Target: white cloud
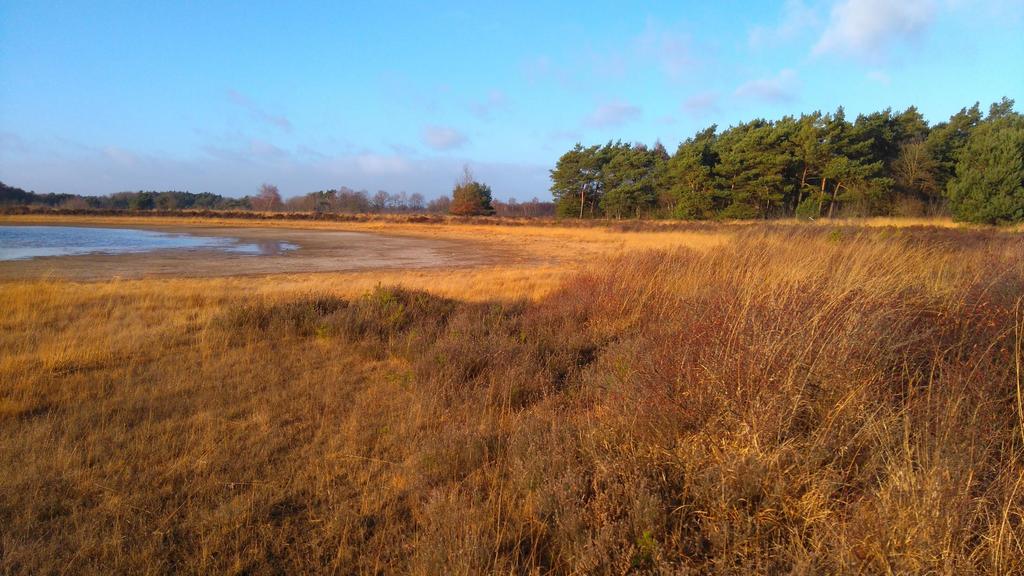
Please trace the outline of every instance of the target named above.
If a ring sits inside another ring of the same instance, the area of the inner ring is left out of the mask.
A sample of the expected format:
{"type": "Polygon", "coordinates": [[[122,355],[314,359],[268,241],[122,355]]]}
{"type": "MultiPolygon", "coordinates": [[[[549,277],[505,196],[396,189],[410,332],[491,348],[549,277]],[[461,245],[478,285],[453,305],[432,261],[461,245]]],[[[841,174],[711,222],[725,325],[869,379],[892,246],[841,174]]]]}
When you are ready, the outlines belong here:
{"type": "Polygon", "coordinates": [[[819,24],[819,17],[816,10],[808,6],[801,0],[786,0],[783,6],[782,14],[779,21],[776,25],[768,27],[764,26],[756,26],[751,29],[748,35],[748,42],[751,48],[759,49],[783,43],[793,39],[805,31],[813,28],[819,24]]]}
{"type": "Polygon", "coordinates": [[[777,75],[767,78],[754,79],[743,84],[736,89],[735,95],[742,98],[749,98],[771,103],[782,103],[794,100],[799,86],[799,82],[796,71],[789,69],[782,69],[777,75]]]}
{"type": "Polygon", "coordinates": [[[422,132],[421,137],[424,144],[436,150],[452,150],[460,147],[469,141],[467,136],[461,132],[451,127],[435,125],[425,126],[422,132]]]}
{"type": "Polygon", "coordinates": [[[813,49],[813,55],[836,53],[870,59],[877,59],[884,56],[885,50],[894,43],[903,42],[917,38],[927,30],[934,20],[937,8],[935,0],[842,0],[832,7],[828,24],[813,49]]]}
{"type": "Polygon", "coordinates": [[[601,128],[619,126],[638,119],[642,116],[642,110],[638,107],[628,103],[620,101],[614,101],[599,106],[585,119],[585,125],[596,128],[601,128]]]}

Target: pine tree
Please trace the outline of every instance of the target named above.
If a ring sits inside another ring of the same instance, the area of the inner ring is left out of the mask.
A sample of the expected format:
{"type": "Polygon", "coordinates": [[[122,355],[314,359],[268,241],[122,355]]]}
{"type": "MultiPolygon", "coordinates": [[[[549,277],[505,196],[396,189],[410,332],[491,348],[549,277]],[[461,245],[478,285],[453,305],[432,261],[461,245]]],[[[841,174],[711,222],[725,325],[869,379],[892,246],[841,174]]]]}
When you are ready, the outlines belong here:
{"type": "MultiPolygon", "coordinates": [[[[739,124],[720,132],[715,125],[682,142],[671,156],[659,142],[651,148],[614,141],[586,148],[579,144],[562,156],[551,174],[558,215],[576,217],[608,215],[616,218],[653,215],[683,218],[744,218],[786,216],[811,217],[846,215],[920,214],[945,208],[944,197],[954,195],[961,201],[958,218],[968,219],[981,212],[987,197],[1003,208],[992,207],[994,213],[1003,214],[1015,188],[1000,179],[994,197],[968,189],[965,182],[980,182],[976,167],[986,159],[964,159],[966,145],[981,124],[1017,121],[1013,101],[1006,98],[992,105],[984,121],[977,103],[931,129],[915,106],[895,114],[891,109],[859,115],[854,123],[847,120],[843,107],[830,114],[814,113],[772,121],[761,119],[739,124]]],[[[971,145],[1009,163],[1012,171],[1014,155],[996,151],[1013,148],[999,137],[988,134],[971,145]]],[[[990,216],[1000,222],[1016,216],[990,216]]],[[[992,166],[987,167],[990,174],[1001,174],[992,166]]]]}
{"type": "Polygon", "coordinates": [[[463,175],[454,187],[449,210],[451,214],[464,216],[475,215],[491,215],[495,213],[492,204],[492,192],[490,187],[475,180],[468,166],[464,168],[463,175]]]}
{"type": "Polygon", "coordinates": [[[555,200],[557,214],[564,217],[575,216],[583,218],[589,206],[593,214],[593,208],[600,200],[602,191],[601,164],[598,156],[599,146],[584,147],[578,142],[574,148],[561,156],[554,169],[550,171],[552,185],[550,189],[555,200]]]}
{"type": "Polygon", "coordinates": [[[970,108],[963,108],[957,113],[950,117],[949,121],[938,124],[931,129],[925,141],[930,157],[935,161],[935,171],[936,185],[939,190],[945,190],[949,182],[955,175],[960,153],[974,129],[982,121],[982,115],[978,102],[970,108]]]}
{"type": "Polygon", "coordinates": [[[718,174],[726,182],[730,202],[721,215],[727,218],[746,218],[769,215],[773,206],[781,208],[790,186],[785,177],[792,160],[785,146],[780,145],[785,132],[775,129],[774,125],[764,120],[757,120],[750,123],[740,125],[730,130],[729,138],[718,139],[720,146],[718,152],[721,159],[718,174]]]}
{"type": "Polygon", "coordinates": [[[1007,109],[1005,99],[1003,108],[993,107],[988,117],[973,130],[959,156],[954,178],[949,182],[948,193],[951,211],[956,219],[970,222],[991,224],[1024,222],[1024,116],[1012,111],[1012,100],[1007,109]]]}
{"type": "Polygon", "coordinates": [[[654,185],[660,159],[658,154],[642,145],[637,145],[630,148],[614,148],[611,158],[603,168],[604,188],[605,192],[601,200],[601,207],[604,214],[617,218],[639,216],[653,209],[656,204],[656,195],[654,185]]]}
{"type": "Polygon", "coordinates": [[[715,142],[717,126],[713,125],[680,144],[675,154],[666,163],[661,202],[673,217],[687,219],[703,219],[711,216],[713,209],[713,172],[720,159],[712,148],[715,142]]]}

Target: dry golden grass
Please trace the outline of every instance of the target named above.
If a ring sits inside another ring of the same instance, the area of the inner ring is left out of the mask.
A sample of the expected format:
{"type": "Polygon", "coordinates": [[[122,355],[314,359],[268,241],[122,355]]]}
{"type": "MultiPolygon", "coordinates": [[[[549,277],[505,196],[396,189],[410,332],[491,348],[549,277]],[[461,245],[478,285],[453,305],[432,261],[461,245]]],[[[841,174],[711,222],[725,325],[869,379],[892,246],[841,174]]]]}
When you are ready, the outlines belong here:
{"type": "Polygon", "coordinates": [[[1020,392],[1024,239],[986,230],[827,228],[785,225],[708,226],[696,231],[629,232],[595,229],[446,226],[423,231],[411,225],[405,232],[521,243],[536,259],[525,265],[474,269],[73,283],[39,281],[0,283],[0,571],[14,573],[559,573],[692,572],[705,573],[1020,573],[1024,568],[1024,423],[1020,392]]]}

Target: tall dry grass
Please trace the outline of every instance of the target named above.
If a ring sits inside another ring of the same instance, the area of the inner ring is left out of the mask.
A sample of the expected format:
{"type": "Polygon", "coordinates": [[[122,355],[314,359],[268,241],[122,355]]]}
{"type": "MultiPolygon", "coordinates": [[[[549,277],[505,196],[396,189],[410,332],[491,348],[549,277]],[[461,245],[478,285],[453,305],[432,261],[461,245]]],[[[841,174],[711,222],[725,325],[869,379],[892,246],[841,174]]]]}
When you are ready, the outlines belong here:
{"type": "Polygon", "coordinates": [[[717,249],[631,252],[571,277],[538,299],[468,301],[400,287],[378,288],[354,298],[346,287],[317,282],[314,289],[210,290],[213,284],[142,281],[81,286],[52,283],[5,284],[0,289],[0,464],[0,567],[13,573],[627,573],[1018,573],[1024,570],[1024,411],[1021,407],[1021,333],[1024,329],[1024,239],[983,231],[834,229],[751,226],[717,249]]]}

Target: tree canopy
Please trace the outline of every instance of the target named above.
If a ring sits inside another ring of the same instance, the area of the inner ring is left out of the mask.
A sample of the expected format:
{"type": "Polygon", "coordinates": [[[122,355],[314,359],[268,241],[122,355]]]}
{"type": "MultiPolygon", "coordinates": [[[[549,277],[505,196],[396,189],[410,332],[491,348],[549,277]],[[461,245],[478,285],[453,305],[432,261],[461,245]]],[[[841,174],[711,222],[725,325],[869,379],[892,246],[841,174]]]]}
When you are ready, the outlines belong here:
{"type": "Polygon", "coordinates": [[[1024,221],[1024,210],[1021,206],[1022,117],[1006,97],[983,117],[977,104],[956,113],[947,121],[930,126],[915,106],[899,112],[888,109],[848,119],[843,107],[829,113],[816,112],[773,120],[757,119],[720,130],[712,125],[682,142],[671,156],[660,143],[652,147],[615,141],[589,146],[578,144],[561,156],[550,173],[557,214],[563,217],[669,217],[691,219],[801,217],[807,219],[887,215],[913,216],[950,213],[959,220],[996,223],[1024,221]]]}
{"type": "Polygon", "coordinates": [[[967,138],[955,167],[955,176],[950,180],[948,192],[951,211],[957,219],[979,223],[996,224],[1024,221],[1024,116],[1010,112],[1002,113],[994,106],[985,122],[981,123],[967,138]]]}
{"type": "Polygon", "coordinates": [[[451,214],[464,216],[471,215],[490,215],[495,213],[492,204],[492,191],[487,185],[476,181],[470,169],[466,167],[462,176],[453,189],[452,197],[449,210],[451,214]]]}

